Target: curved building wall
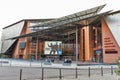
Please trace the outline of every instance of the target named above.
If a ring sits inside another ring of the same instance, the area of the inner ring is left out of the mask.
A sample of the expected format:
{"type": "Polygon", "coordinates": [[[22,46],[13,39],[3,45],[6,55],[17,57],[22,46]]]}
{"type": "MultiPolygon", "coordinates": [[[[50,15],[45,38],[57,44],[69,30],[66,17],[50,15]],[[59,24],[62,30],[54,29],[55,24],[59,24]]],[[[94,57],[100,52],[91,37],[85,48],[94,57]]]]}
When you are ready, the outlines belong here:
{"type": "Polygon", "coordinates": [[[20,36],[21,31],[24,25],[24,22],[26,21],[22,21],[18,23],[10,26],[3,29],[1,41],[2,41],[2,44],[1,53],[5,53],[12,45],[16,40],[5,40],[7,39],[18,36],[20,36]]]}

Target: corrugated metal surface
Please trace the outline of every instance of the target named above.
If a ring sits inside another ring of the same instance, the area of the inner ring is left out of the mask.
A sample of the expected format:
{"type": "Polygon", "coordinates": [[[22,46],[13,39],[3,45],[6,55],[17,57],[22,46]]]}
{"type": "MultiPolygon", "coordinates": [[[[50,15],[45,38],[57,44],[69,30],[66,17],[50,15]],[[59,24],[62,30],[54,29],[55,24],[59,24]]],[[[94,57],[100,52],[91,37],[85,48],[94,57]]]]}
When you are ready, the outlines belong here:
{"type": "Polygon", "coordinates": [[[112,33],[119,46],[120,46],[120,13],[115,13],[117,14],[110,15],[104,19],[106,20],[108,26],[112,33]]]}
{"type": "Polygon", "coordinates": [[[22,21],[17,24],[11,26],[7,28],[3,29],[2,38],[1,37],[2,43],[2,47],[1,52],[4,53],[7,51],[16,40],[6,40],[6,39],[17,36],[20,36],[21,31],[24,25],[24,22],[26,21],[22,21]]]}

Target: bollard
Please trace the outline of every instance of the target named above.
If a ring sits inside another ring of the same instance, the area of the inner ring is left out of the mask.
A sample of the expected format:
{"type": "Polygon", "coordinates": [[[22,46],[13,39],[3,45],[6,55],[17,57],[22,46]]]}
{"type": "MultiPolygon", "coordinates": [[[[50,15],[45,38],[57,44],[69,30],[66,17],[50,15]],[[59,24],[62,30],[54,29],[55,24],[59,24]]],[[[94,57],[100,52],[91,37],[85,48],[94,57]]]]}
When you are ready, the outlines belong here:
{"type": "Polygon", "coordinates": [[[77,72],[77,66],[76,69],[76,79],[78,77],[77,72]]]}
{"type": "Polygon", "coordinates": [[[2,66],[2,58],[1,60],[1,68],[2,66]]]}
{"type": "Polygon", "coordinates": [[[103,68],[101,66],[101,76],[103,76],[103,68]]]}
{"type": "Polygon", "coordinates": [[[30,66],[31,68],[31,63],[32,61],[30,59],[30,66]]]}
{"type": "Polygon", "coordinates": [[[12,65],[12,60],[10,58],[10,68],[12,65]]]}
{"type": "Polygon", "coordinates": [[[59,68],[59,75],[60,73],[59,78],[61,79],[62,78],[61,73],[61,68],[59,68]]]}
{"type": "Polygon", "coordinates": [[[44,80],[44,68],[42,68],[42,79],[40,80],[44,80]]]}
{"type": "Polygon", "coordinates": [[[88,69],[88,77],[90,77],[90,66],[88,69]]]}
{"type": "Polygon", "coordinates": [[[20,69],[20,80],[22,80],[22,69],[20,69]]]}
{"type": "Polygon", "coordinates": [[[111,75],[113,75],[113,67],[111,65],[111,75]]]}

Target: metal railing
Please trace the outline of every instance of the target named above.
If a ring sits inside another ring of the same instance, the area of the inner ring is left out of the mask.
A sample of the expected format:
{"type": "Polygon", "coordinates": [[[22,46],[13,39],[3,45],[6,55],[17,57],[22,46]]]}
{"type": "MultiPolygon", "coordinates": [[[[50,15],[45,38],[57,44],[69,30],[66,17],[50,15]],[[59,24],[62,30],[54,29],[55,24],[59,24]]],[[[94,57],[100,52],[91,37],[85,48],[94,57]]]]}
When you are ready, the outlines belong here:
{"type": "Polygon", "coordinates": [[[88,78],[96,75],[99,76],[106,76],[106,74],[111,75],[113,75],[115,70],[117,69],[115,68],[113,68],[112,66],[108,68],[101,67],[99,68],[95,68],[89,67],[85,69],[83,68],[58,68],[42,67],[43,68],[39,67],[41,68],[25,67],[0,67],[1,71],[0,69],[0,76],[1,74],[0,79],[2,80],[4,78],[6,80],[35,80],[35,79],[39,80],[43,80],[51,78],[60,79],[64,78],[67,79],[75,79],[83,77],[81,76],[87,77],[88,77],[88,78]]]}
{"type": "Polygon", "coordinates": [[[61,78],[72,79],[70,78],[75,79],[85,77],[89,78],[93,76],[100,76],[102,77],[108,75],[113,75],[116,69],[119,69],[113,65],[107,65],[109,66],[101,65],[80,65],[80,66],[65,64],[67,65],[59,64],[44,64],[43,61],[28,61],[24,60],[10,59],[0,59],[0,80],[4,79],[5,80],[35,80],[35,79],[39,80],[50,79],[48,78],[63,79],[61,78]]]}

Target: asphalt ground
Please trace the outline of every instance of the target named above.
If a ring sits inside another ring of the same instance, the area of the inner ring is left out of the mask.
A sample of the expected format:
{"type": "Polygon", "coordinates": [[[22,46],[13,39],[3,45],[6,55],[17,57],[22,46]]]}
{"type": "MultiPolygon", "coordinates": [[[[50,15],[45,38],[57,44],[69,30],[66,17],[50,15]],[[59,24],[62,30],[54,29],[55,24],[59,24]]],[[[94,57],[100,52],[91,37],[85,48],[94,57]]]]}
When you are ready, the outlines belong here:
{"type": "MultiPolygon", "coordinates": [[[[61,71],[61,79],[66,80],[77,80],[75,79],[80,80],[96,80],[94,79],[99,80],[113,80],[115,73],[114,73],[116,69],[116,68],[113,69],[113,73],[111,73],[111,69],[109,68],[104,68],[104,67],[102,68],[103,72],[101,74],[101,68],[92,68],[91,66],[90,71],[88,70],[90,69],[78,68],[77,71],[77,78],[76,75],[76,68],[62,68],[61,71]],[[99,78],[101,79],[98,79],[99,78]]],[[[0,66],[0,80],[42,80],[42,70],[44,68],[39,67],[41,68],[36,67],[38,68],[34,67],[6,67],[2,66],[1,68],[0,66]],[[22,73],[21,71],[22,69],[22,73]]],[[[43,71],[44,71],[43,76],[44,76],[43,79],[46,80],[60,80],[60,68],[55,68],[45,67],[43,71]]]]}
{"type": "Polygon", "coordinates": [[[79,62],[79,65],[76,66],[75,62],[72,62],[72,64],[63,64],[63,62],[59,62],[51,63],[50,64],[39,61],[33,61],[17,60],[5,59],[1,59],[0,62],[0,80],[61,80],[79,80],[116,80],[115,70],[119,69],[118,68],[116,64],[111,64],[95,63],[87,62],[83,63],[79,62]]]}

